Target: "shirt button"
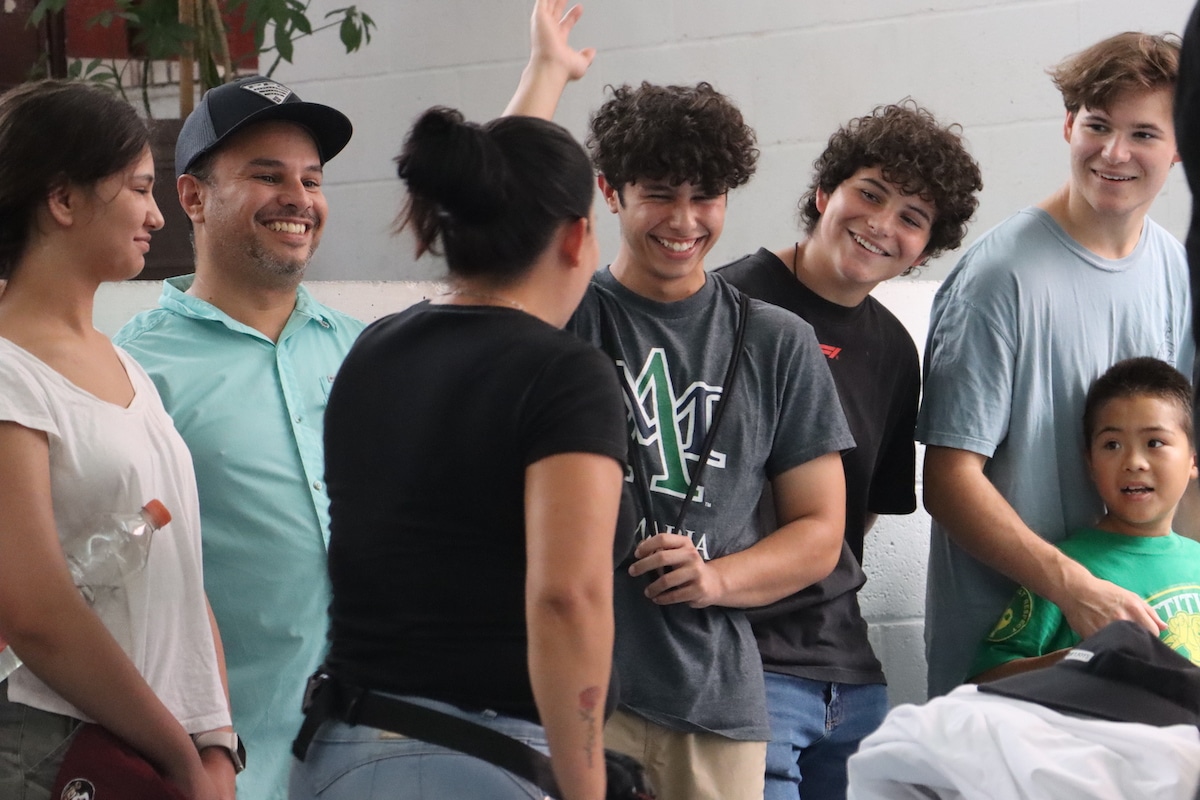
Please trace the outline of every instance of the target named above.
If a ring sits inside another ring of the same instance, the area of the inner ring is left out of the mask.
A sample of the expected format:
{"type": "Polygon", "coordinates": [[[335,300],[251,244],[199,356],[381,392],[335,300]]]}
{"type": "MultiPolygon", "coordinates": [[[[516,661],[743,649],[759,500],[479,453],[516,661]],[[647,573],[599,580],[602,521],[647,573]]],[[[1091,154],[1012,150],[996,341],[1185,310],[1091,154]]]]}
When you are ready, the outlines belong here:
{"type": "Polygon", "coordinates": [[[302,418],[303,419],[301,415],[296,415],[294,418],[294,422],[298,423],[302,422],[302,418]]]}
{"type": "Polygon", "coordinates": [[[325,328],[329,328],[331,324],[327,321],[323,319],[320,320],[320,325],[325,328]]]}
{"type": "Polygon", "coordinates": [[[314,481],[313,486],[314,489],[320,491],[323,487],[322,482],[320,481],[314,481]]]}

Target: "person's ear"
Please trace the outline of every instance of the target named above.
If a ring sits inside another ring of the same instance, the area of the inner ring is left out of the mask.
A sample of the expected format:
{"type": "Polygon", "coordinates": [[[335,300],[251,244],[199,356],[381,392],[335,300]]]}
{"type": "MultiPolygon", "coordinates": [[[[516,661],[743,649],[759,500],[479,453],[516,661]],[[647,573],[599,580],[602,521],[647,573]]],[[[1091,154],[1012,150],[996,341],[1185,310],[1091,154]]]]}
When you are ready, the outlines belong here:
{"type": "Polygon", "coordinates": [[[814,199],[818,215],[824,215],[830,199],[830,195],[823,190],[822,188],[818,187],[815,192],[814,199]]]}
{"type": "Polygon", "coordinates": [[[608,183],[604,175],[601,174],[597,176],[597,184],[611,213],[617,214],[622,206],[621,201],[620,194],[617,188],[608,183]]]}
{"type": "Polygon", "coordinates": [[[81,199],[78,189],[70,184],[61,184],[51,189],[46,201],[48,213],[59,225],[70,227],[78,216],[81,199]]]}
{"type": "Polygon", "coordinates": [[[1070,142],[1073,129],[1076,119],[1076,113],[1067,110],[1063,128],[1064,141],[1070,142]]]}
{"type": "Polygon", "coordinates": [[[185,213],[194,224],[204,223],[204,199],[208,186],[195,176],[185,173],[177,178],[177,191],[180,203],[185,213]]]}
{"type": "Polygon", "coordinates": [[[564,224],[560,245],[560,256],[564,263],[573,268],[583,264],[590,240],[594,233],[587,218],[580,218],[564,224]]]}

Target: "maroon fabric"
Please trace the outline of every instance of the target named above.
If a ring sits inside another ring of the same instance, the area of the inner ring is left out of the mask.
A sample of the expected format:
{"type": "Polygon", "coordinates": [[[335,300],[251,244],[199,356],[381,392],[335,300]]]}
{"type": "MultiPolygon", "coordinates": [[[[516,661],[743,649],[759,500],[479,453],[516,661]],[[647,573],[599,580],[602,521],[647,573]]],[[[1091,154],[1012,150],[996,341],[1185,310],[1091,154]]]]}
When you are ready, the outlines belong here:
{"type": "Polygon", "coordinates": [[[187,800],[183,793],[163,779],[147,761],[100,725],[86,723],[74,736],[61,766],[51,793],[52,800],[149,800],[187,800]]]}

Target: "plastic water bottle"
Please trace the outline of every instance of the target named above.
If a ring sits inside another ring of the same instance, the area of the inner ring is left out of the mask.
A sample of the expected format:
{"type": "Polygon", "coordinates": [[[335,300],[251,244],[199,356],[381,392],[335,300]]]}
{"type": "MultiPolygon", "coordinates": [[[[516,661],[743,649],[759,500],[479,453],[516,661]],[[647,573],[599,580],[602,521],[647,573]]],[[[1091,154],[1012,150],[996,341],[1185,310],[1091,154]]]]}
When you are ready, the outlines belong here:
{"type": "MultiPolygon", "coordinates": [[[[90,605],[95,602],[96,589],[120,587],[127,577],[136,573],[146,566],[153,533],[170,522],[171,514],[159,500],[153,499],[136,513],[109,513],[101,515],[95,520],[88,533],[78,537],[63,548],[73,581],[90,605]]],[[[22,663],[5,641],[0,637],[0,681],[7,679],[22,663]]]]}
{"type": "Polygon", "coordinates": [[[95,589],[122,587],[126,578],[142,570],[147,562],[153,533],[170,522],[171,514],[159,500],[153,499],[137,512],[103,514],[95,522],[89,532],[67,543],[64,548],[67,562],[74,582],[89,603],[95,603],[95,589]]]}

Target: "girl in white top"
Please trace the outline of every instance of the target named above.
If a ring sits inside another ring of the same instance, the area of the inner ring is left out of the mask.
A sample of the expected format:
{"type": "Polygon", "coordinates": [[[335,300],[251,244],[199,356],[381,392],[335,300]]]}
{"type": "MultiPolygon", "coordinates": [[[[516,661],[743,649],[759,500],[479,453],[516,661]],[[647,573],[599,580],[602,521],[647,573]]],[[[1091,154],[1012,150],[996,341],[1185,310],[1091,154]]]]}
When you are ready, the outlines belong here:
{"type": "Polygon", "coordinates": [[[233,800],[235,771],[229,755],[216,747],[199,753],[188,735],[230,727],[219,638],[203,593],[197,496],[190,457],[145,373],[92,325],[93,297],[101,282],[129,279],[142,270],[151,235],[164,222],[151,193],[154,172],[145,125],[130,107],[107,91],[84,83],[46,81],[23,85],[0,98],[0,281],[8,280],[0,301],[0,598],[0,634],[25,664],[0,686],[0,795],[6,798],[46,798],[77,720],[96,721],[131,746],[191,800],[233,800]],[[83,533],[97,512],[134,511],[156,496],[172,511],[173,521],[155,536],[147,568],[89,607],[71,580],[60,543],[83,533]]]}

